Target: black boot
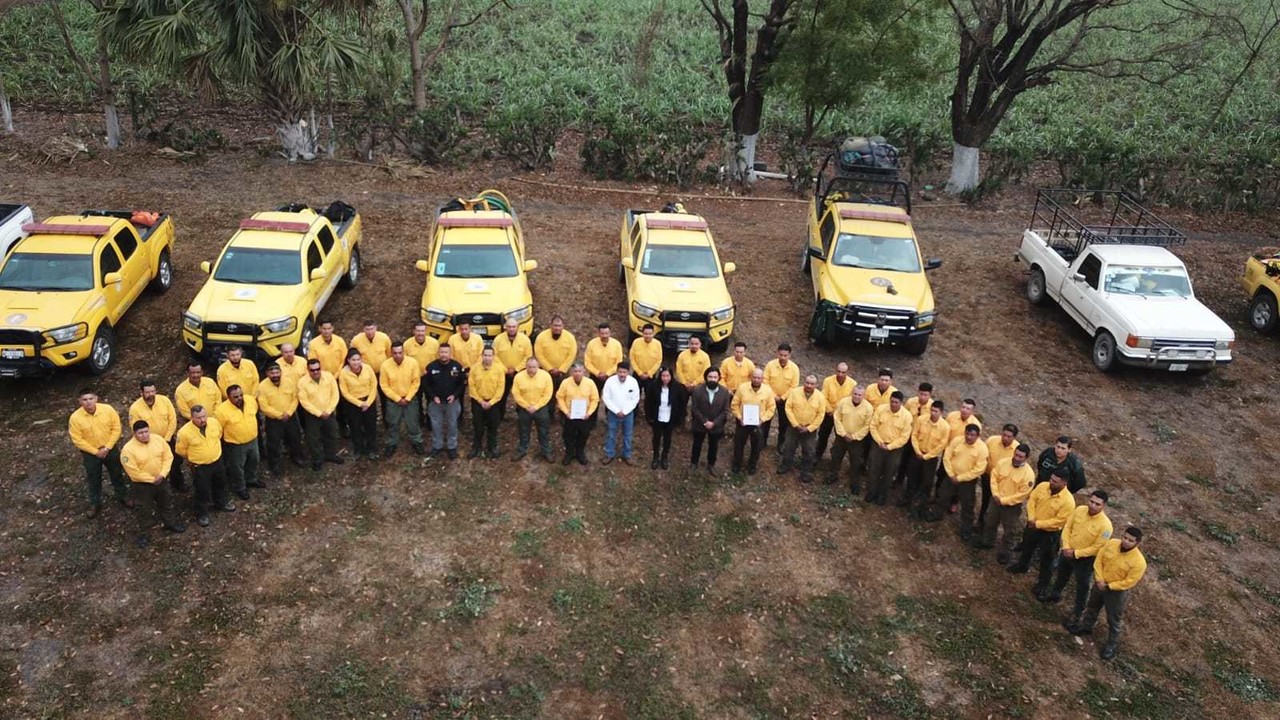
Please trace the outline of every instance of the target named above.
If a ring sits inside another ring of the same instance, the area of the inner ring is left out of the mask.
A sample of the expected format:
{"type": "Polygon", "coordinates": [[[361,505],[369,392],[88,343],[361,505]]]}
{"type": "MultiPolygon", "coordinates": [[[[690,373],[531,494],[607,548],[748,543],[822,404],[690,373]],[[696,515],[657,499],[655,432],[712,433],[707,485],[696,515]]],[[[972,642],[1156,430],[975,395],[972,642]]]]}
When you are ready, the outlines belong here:
{"type": "Polygon", "coordinates": [[[1118,653],[1118,633],[1114,632],[1110,632],[1106,642],[1099,651],[1099,655],[1102,660],[1111,660],[1115,658],[1118,653]]]}

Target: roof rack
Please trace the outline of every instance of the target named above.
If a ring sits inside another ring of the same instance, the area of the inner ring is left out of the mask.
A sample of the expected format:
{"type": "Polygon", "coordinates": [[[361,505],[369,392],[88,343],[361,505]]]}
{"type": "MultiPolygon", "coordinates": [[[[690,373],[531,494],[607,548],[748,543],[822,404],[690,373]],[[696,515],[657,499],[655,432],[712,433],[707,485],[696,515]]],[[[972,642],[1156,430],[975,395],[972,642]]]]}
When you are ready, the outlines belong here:
{"type": "Polygon", "coordinates": [[[892,222],[904,224],[910,224],[911,221],[909,216],[904,214],[848,209],[842,209],[840,212],[841,219],[850,220],[864,220],[888,222],[892,222]]]}
{"type": "Polygon", "coordinates": [[[911,214],[910,186],[902,179],[898,167],[855,166],[842,162],[838,151],[826,156],[820,165],[814,184],[815,197],[821,207],[832,194],[839,193],[843,195],[846,202],[877,204],[903,208],[911,214]]]}
{"type": "Polygon", "coordinates": [[[89,235],[94,236],[102,236],[110,231],[111,225],[60,224],[56,223],[28,223],[22,225],[22,230],[29,234],[89,235]]]}
{"type": "Polygon", "coordinates": [[[291,233],[305,233],[309,231],[311,226],[309,223],[297,222],[291,222],[256,219],[244,219],[239,223],[239,228],[243,230],[256,230],[291,233]]]}
{"type": "Polygon", "coordinates": [[[438,219],[439,226],[445,228],[459,228],[463,227],[484,228],[505,228],[512,227],[514,223],[510,216],[488,217],[464,217],[442,216],[438,219]]]}
{"type": "Polygon", "coordinates": [[[1045,188],[1038,191],[1029,229],[1042,233],[1045,240],[1050,246],[1073,249],[1077,254],[1090,244],[1148,245],[1168,248],[1186,244],[1185,235],[1144,207],[1129,192],[1113,190],[1086,190],[1066,188],[1045,188]]]}

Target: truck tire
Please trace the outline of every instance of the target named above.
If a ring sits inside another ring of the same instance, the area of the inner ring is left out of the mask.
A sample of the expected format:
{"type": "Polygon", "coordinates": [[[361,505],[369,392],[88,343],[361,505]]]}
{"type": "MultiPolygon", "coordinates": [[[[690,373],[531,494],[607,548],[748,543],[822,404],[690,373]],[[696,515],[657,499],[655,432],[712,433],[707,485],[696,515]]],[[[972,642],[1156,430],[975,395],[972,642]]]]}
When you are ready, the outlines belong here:
{"type": "Polygon", "coordinates": [[[166,249],[161,251],[157,264],[157,271],[155,276],[149,286],[152,291],[157,294],[163,294],[168,291],[172,285],[173,277],[173,269],[169,251],[166,249]]]}
{"type": "Polygon", "coordinates": [[[1110,372],[1115,368],[1117,351],[1116,341],[1113,335],[1104,329],[1098,333],[1095,339],[1091,357],[1096,368],[1103,372],[1110,372]]]}
{"type": "Polygon", "coordinates": [[[902,346],[904,351],[911,355],[920,356],[924,354],[927,350],[931,334],[909,338],[902,346]]]}
{"type": "Polygon", "coordinates": [[[1026,295],[1029,302],[1034,305],[1043,305],[1047,297],[1046,284],[1046,279],[1042,270],[1038,267],[1033,267],[1030,272],[1026,287],[1026,295]]]}
{"type": "Polygon", "coordinates": [[[358,284],[360,276],[360,252],[358,248],[352,248],[347,270],[340,280],[340,285],[345,289],[352,289],[358,284]]]}
{"type": "Polygon", "coordinates": [[[312,319],[308,318],[305,322],[301,333],[299,337],[299,343],[295,349],[298,357],[304,358],[308,358],[309,344],[314,339],[315,333],[315,325],[312,319]]]}
{"type": "Polygon", "coordinates": [[[114,336],[112,328],[104,321],[99,327],[94,336],[85,366],[89,374],[99,376],[105,373],[110,367],[114,361],[114,336]]]}
{"type": "Polygon", "coordinates": [[[801,274],[809,274],[811,267],[811,263],[808,251],[809,247],[807,240],[802,249],[801,274]]]}
{"type": "Polygon", "coordinates": [[[1276,298],[1268,292],[1262,290],[1255,295],[1249,306],[1249,320],[1252,327],[1259,332],[1266,334],[1274,332],[1280,319],[1278,314],[1276,298]]]}

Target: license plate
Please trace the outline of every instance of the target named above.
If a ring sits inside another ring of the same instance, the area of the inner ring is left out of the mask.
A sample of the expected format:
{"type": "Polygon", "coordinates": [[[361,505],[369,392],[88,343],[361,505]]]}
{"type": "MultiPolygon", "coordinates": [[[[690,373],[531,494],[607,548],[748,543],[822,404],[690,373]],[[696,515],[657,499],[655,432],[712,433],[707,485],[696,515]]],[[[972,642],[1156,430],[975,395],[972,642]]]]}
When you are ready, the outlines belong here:
{"type": "Polygon", "coordinates": [[[26,353],[20,349],[4,349],[0,351],[0,359],[11,360],[22,359],[26,357],[26,353]]]}
{"type": "Polygon", "coordinates": [[[1170,365],[1169,370],[1173,372],[1183,372],[1188,370],[1190,364],[1184,363],[1174,363],[1170,365]]]}
{"type": "Polygon", "coordinates": [[[870,340],[886,340],[889,336],[889,330],[886,328],[870,328],[870,340]]]}

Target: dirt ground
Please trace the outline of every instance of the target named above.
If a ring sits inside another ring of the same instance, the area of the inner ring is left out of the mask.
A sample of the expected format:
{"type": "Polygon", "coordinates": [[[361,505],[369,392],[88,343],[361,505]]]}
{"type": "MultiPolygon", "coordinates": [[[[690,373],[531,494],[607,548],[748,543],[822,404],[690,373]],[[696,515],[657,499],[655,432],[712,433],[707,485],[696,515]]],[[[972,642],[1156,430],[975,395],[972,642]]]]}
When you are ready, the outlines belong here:
{"type": "MultiPolygon", "coordinates": [[[[415,269],[436,204],[491,185],[511,195],[528,235],[537,324],[560,312],[583,342],[601,319],[625,328],[624,292],[615,277],[619,212],[679,197],[709,219],[724,258],[740,268],[729,284],[739,306],[736,335],[762,363],[779,340],[792,341],[800,368],[826,374],[843,358],[861,383],[888,364],[904,389],[928,379],[949,404],[973,396],[989,429],[1014,421],[1037,452],[1061,432],[1077,437],[1091,485],[1111,491],[1113,523],[1142,525],[1150,570],[1131,598],[1121,658],[1104,665],[1093,641],[1077,642],[1058,627],[1062,610],[1035,602],[1028,577],[1010,577],[986,554],[963,548],[948,523],[914,524],[895,509],[868,507],[839,490],[774,477],[772,454],[756,477],[710,479],[675,462],[670,472],[649,472],[648,433],[638,428],[639,469],[408,458],[287,475],[205,528],[135,547],[133,521],[112,504],[98,521],[84,520],[79,460],[64,431],[82,373],[0,385],[4,475],[0,501],[0,715],[15,717],[958,717],[1280,717],[1280,572],[1275,435],[1280,415],[1268,389],[1279,380],[1280,340],[1250,331],[1237,279],[1248,251],[1276,241],[1270,218],[1164,213],[1194,237],[1182,251],[1201,298],[1237,330],[1236,363],[1206,377],[1094,371],[1084,335],[1056,308],[1031,308],[1022,296],[1023,274],[1012,256],[1030,208],[1024,187],[975,208],[920,201],[915,220],[927,254],[945,259],[932,278],[941,314],[933,344],[922,358],[876,349],[817,350],[804,340],[812,294],[797,265],[805,223],[803,203],[588,182],[578,175],[570,152],[555,172],[539,176],[497,166],[405,177],[353,162],[292,165],[246,146],[190,164],[151,157],[146,147],[66,163],[40,164],[39,135],[0,140],[5,199],[33,204],[38,217],[93,206],[171,211],[178,228],[175,287],[164,297],[145,296],[118,329],[118,365],[95,383],[104,401],[125,409],[142,375],[176,386],[187,358],[179,338],[179,314],[203,281],[199,261],[213,258],[241,217],[285,202],[347,200],[365,217],[364,274],[358,289],[336,294],[327,312],[348,338],[370,317],[393,334],[405,334],[416,316],[423,278],[415,269]]],[[[502,447],[513,449],[514,423],[507,420],[502,447]]],[[[685,458],[688,436],[677,437],[674,457],[685,458]]]]}

